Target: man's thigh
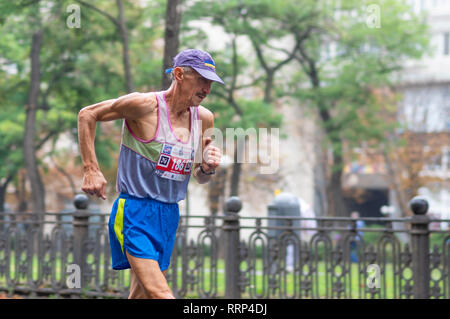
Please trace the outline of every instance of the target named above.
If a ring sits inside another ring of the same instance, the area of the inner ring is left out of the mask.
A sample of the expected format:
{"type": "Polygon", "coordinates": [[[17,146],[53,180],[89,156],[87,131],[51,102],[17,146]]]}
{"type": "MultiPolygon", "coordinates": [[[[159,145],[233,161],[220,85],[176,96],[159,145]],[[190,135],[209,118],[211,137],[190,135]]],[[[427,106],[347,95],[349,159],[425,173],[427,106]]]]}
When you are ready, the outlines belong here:
{"type": "Polygon", "coordinates": [[[165,273],[161,272],[158,262],[156,260],[139,258],[126,253],[127,258],[129,262],[135,277],[139,282],[142,287],[149,298],[161,298],[170,299],[174,298],[171,291],[169,286],[165,277],[165,273]]]}

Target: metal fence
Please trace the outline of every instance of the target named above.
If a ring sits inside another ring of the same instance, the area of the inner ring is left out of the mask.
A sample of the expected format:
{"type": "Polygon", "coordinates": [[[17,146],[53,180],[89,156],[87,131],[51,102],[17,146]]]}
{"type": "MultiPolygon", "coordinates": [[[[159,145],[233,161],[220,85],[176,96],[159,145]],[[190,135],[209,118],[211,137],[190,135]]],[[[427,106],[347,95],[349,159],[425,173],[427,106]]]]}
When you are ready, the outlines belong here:
{"type": "MultiPolygon", "coordinates": [[[[409,218],[342,218],[320,217],[315,218],[285,217],[240,217],[241,201],[235,197],[227,200],[225,216],[181,216],[171,263],[167,278],[176,297],[181,298],[390,298],[449,298],[450,278],[450,231],[439,226],[450,221],[430,219],[426,214],[429,205],[419,198],[410,202],[414,215],[409,218]],[[358,228],[358,221],[375,225],[358,228]],[[314,222],[306,226],[301,221],[314,222]]],[[[129,271],[116,271],[111,269],[107,222],[109,214],[90,214],[85,201],[77,199],[74,212],[37,214],[1,213],[0,218],[0,290],[10,295],[19,294],[34,298],[44,297],[63,298],[124,298],[128,297],[129,271]],[[78,284],[75,276],[77,268],[80,275],[78,284]]]]}

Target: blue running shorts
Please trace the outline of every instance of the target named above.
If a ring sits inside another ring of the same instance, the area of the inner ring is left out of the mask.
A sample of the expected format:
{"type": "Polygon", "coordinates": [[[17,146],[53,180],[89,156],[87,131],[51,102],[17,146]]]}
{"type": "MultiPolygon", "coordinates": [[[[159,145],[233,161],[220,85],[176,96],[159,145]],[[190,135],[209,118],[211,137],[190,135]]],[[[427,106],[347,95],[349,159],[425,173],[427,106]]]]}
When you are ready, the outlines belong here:
{"type": "Polygon", "coordinates": [[[112,262],[112,268],[116,270],[127,269],[131,267],[126,257],[125,252],[135,257],[148,259],[152,259],[158,261],[161,271],[168,269],[173,248],[179,220],[179,208],[177,203],[166,203],[148,198],[138,198],[127,194],[121,193],[119,197],[115,200],[109,220],[109,234],[112,262]]]}

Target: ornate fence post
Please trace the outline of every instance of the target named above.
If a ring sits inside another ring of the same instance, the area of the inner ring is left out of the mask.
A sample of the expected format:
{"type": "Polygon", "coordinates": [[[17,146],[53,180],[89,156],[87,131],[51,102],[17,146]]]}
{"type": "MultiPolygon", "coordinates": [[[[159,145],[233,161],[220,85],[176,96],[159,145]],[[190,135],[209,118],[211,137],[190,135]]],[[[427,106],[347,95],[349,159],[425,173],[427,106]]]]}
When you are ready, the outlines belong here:
{"type": "Polygon", "coordinates": [[[239,235],[240,229],[239,220],[239,216],[238,214],[242,207],[242,201],[237,197],[230,197],[226,202],[225,206],[226,210],[226,215],[223,224],[225,252],[225,274],[226,278],[225,293],[225,298],[230,299],[240,299],[240,294],[239,280],[240,276],[240,267],[239,246],[240,242],[239,235]]]}
{"type": "Polygon", "coordinates": [[[414,284],[413,293],[415,299],[429,299],[430,285],[429,235],[429,218],[425,214],[427,213],[429,205],[425,199],[418,197],[414,197],[410,202],[410,207],[414,214],[411,220],[411,235],[412,255],[413,277],[414,284]]]}
{"type": "Polygon", "coordinates": [[[86,259],[86,255],[84,251],[83,246],[84,240],[88,239],[88,227],[89,213],[87,209],[89,200],[87,196],[83,194],[77,194],[74,199],[74,203],[76,210],[73,219],[74,245],[74,260],[75,264],[79,266],[81,271],[80,273],[81,277],[81,288],[85,288],[85,279],[86,259]]]}

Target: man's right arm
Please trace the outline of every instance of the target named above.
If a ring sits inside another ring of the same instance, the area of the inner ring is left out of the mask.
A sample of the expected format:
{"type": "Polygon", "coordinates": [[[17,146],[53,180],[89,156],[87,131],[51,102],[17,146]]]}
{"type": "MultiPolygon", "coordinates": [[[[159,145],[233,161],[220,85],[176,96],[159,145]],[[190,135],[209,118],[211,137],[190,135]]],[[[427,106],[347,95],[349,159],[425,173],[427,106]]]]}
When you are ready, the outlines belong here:
{"type": "Polygon", "coordinates": [[[128,120],[136,120],[156,110],[157,104],[155,94],[147,93],[132,93],[123,96],[117,99],[108,100],[85,107],[79,112],[78,119],[78,137],[84,173],[82,185],[82,190],[91,195],[95,195],[106,200],[106,180],[100,170],[95,152],[94,144],[96,128],[96,123],[100,121],[110,121],[124,118],[128,120]]]}

